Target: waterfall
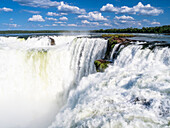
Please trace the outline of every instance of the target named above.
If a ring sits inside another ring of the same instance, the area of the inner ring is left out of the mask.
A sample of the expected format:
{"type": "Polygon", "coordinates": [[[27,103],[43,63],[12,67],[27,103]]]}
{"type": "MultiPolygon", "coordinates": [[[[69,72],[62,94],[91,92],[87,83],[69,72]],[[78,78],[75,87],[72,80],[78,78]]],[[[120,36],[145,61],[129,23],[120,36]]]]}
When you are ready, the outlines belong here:
{"type": "Polygon", "coordinates": [[[0,114],[1,112],[0,121],[0,127],[9,128],[9,127],[18,128],[47,128],[55,118],[56,114],[67,101],[67,98],[71,90],[75,90],[79,82],[83,77],[96,72],[95,70],[94,63],[95,60],[104,57],[107,41],[99,38],[94,39],[86,38],[78,38],[75,36],[41,36],[39,37],[30,37],[26,40],[15,37],[0,37],[0,101],[1,105],[0,114]],[[50,43],[50,38],[55,39],[55,44],[53,47],[50,43]]]}
{"type": "Polygon", "coordinates": [[[103,58],[105,54],[106,48],[106,43],[107,41],[100,39],[91,39],[86,38],[82,39],[76,39],[76,42],[75,40],[70,48],[72,52],[71,55],[72,55],[70,68],[74,70],[75,78],[74,82],[79,82],[83,76],[86,76],[90,74],[95,72],[94,61],[97,59],[103,58]]]}
{"type": "Polygon", "coordinates": [[[127,127],[148,128],[163,127],[168,128],[170,123],[170,106],[170,100],[169,96],[170,92],[170,48],[165,44],[151,47],[152,44],[144,46],[145,42],[135,43],[126,46],[122,45],[116,44],[111,53],[110,59],[114,60],[104,72],[96,72],[94,65],[95,60],[104,58],[107,47],[107,40],[96,38],[90,38],[74,36],[37,36],[26,39],[14,37],[0,37],[0,101],[1,105],[0,110],[0,127],[5,128],[70,128],[89,127],[98,128],[127,127]],[[51,38],[55,40],[55,45],[51,45],[51,38]]]}
{"type": "Polygon", "coordinates": [[[121,45],[122,44],[115,44],[114,48],[113,48],[110,56],[110,60],[112,60],[114,55],[117,54],[118,50],[121,45]]]}
{"type": "Polygon", "coordinates": [[[162,127],[169,128],[170,112],[170,100],[169,96],[170,92],[170,49],[167,47],[157,47],[152,50],[148,48],[143,49],[141,45],[129,45],[121,50],[120,54],[118,55],[113,64],[108,67],[105,72],[92,74],[82,78],[77,87],[69,96],[68,101],[63,110],[56,115],[56,119],[49,128],[68,128],[72,127],[77,128],[81,127],[106,128],[120,127],[124,128],[127,127],[146,128],[151,127],[153,128],[158,127],[162,127]]]}

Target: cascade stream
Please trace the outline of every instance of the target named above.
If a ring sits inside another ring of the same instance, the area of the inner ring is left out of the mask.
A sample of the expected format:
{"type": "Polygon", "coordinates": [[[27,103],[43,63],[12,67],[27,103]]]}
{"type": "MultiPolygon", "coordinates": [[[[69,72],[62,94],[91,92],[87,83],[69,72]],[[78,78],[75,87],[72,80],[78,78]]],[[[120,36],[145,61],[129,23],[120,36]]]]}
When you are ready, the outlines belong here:
{"type": "Polygon", "coordinates": [[[86,127],[91,128],[114,128],[119,127],[124,128],[128,127],[145,128],[151,127],[152,128],[163,127],[168,128],[170,124],[170,50],[169,46],[151,48],[135,43],[125,46],[116,44],[110,53],[110,59],[112,62],[104,72],[96,72],[94,62],[95,60],[104,58],[107,47],[107,40],[99,38],[92,38],[72,36],[40,36],[36,37],[30,37],[26,39],[14,37],[0,37],[0,102],[1,106],[0,111],[0,127],[5,128],[82,128],[86,127]],[[56,45],[51,45],[50,38],[54,39],[56,45]]]}

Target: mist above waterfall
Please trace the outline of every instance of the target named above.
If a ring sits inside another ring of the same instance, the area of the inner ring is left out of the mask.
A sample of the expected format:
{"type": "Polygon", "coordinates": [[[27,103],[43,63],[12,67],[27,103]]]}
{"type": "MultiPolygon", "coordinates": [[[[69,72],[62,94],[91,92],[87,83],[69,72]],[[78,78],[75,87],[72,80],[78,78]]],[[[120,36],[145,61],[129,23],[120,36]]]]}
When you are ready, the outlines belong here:
{"type": "Polygon", "coordinates": [[[11,127],[16,128],[38,128],[36,127],[44,128],[48,127],[55,118],[55,116],[62,106],[66,103],[68,94],[71,89],[76,88],[77,84],[82,77],[95,72],[95,69],[93,64],[94,60],[102,57],[105,51],[106,41],[101,39],[76,38],[76,36],[60,36],[58,37],[54,36],[50,37],[55,40],[56,45],[51,47],[49,38],[45,36],[46,37],[38,37],[28,38],[27,40],[21,39],[17,39],[17,37],[0,37],[0,43],[1,47],[0,52],[0,99],[1,106],[0,113],[1,113],[0,120],[0,127],[4,127],[7,128],[11,127]]]}

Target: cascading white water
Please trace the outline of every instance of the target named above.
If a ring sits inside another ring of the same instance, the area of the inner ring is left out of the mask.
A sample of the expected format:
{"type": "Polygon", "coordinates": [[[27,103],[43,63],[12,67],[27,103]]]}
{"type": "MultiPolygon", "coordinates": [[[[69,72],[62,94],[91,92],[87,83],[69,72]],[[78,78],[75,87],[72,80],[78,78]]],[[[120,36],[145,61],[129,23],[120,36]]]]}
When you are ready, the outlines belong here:
{"type": "Polygon", "coordinates": [[[110,56],[110,60],[114,59],[113,58],[113,56],[118,49],[118,47],[122,44],[115,44],[114,48],[113,48],[110,56]]]}
{"type": "Polygon", "coordinates": [[[156,48],[153,50],[147,49],[142,49],[142,46],[136,45],[129,45],[123,49],[117,57],[113,64],[108,67],[105,72],[92,74],[87,77],[84,77],[80,82],[76,90],[75,90],[70,93],[67,105],[57,114],[56,119],[53,123],[49,128],[77,128],[81,127],[98,128],[133,128],[131,127],[140,128],[149,128],[147,127],[156,128],[168,128],[170,124],[170,96],[169,98],[170,90],[170,50],[168,47],[160,48],[156,48]]]}
{"type": "Polygon", "coordinates": [[[94,65],[94,60],[102,58],[104,55],[107,43],[107,41],[99,38],[94,39],[82,38],[78,38],[74,36],[49,36],[54,39],[56,44],[55,46],[51,46],[49,37],[45,36],[41,37],[33,37],[26,40],[22,39],[17,39],[17,37],[0,37],[0,105],[1,103],[0,112],[0,127],[5,128],[47,128],[51,123],[54,119],[55,116],[61,107],[67,100],[67,95],[69,95],[70,90],[75,88],[82,77],[95,72],[94,65]]]}

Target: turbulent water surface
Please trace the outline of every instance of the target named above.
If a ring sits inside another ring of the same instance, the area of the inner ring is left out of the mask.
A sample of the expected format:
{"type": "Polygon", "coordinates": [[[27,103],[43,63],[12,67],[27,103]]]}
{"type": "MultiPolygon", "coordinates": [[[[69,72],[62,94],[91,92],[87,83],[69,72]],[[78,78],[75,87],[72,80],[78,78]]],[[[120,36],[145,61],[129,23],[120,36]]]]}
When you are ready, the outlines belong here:
{"type": "Polygon", "coordinates": [[[0,37],[0,105],[0,127],[5,128],[81,128],[119,128],[117,127],[126,128],[146,128],[150,127],[155,128],[165,127],[166,128],[170,127],[170,49],[168,43],[161,44],[151,44],[144,47],[145,42],[134,42],[130,45],[124,46],[116,45],[110,53],[110,58],[113,63],[102,73],[96,72],[94,64],[94,60],[104,58],[107,46],[107,40],[99,38],[92,38],[73,36],[51,36],[44,36],[30,37],[26,39],[15,37],[0,37]],[[55,40],[55,45],[51,46],[51,38],[55,40]]]}

